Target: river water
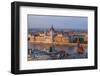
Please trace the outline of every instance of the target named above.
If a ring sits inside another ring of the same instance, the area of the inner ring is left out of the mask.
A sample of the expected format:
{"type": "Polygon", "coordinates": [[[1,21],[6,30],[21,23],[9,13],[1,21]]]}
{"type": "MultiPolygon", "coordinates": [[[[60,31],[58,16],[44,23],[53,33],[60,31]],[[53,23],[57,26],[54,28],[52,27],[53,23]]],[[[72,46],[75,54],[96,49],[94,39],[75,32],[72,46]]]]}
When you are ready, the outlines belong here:
{"type": "Polygon", "coordinates": [[[54,45],[52,46],[48,44],[32,44],[28,43],[28,49],[32,49],[32,51],[31,58],[32,56],[31,60],[50,60],[63,59],[77,59],[88,58],[88,51],[86,46],[84,49],[85,50],[83,54],[78,54],[77,51],[77,47],[63,46],[65,45],[60,46],[62,45],[54,45]],[[62,50],[65,51],[67,55],[62,57],[61,59],[60,54],[59,52],[62,50]],[[50,52],[50,48],[52,47],[52,52],[50,52]]]}

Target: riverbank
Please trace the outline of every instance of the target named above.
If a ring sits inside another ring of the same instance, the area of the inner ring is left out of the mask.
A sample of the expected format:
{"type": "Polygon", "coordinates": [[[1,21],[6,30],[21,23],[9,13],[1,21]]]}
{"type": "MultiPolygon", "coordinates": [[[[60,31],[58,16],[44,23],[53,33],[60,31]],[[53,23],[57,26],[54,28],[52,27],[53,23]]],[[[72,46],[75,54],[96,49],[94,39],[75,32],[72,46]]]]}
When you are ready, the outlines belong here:
{"type": "MultiPolygon", "coordinates": [[[[77,47],[77,43],[65,43],[67,44],[61,43],[44,43],[36,42],[38,43],[29,42],[29,44],[35,44],[39,45],[37,44],[41,45],[40,44],[52,46],[52,45],[59,46],[66,46],[73,47],[77,47]]],[[[88,44],[80,44],[84,47],[88,47],[88,44]]]]}

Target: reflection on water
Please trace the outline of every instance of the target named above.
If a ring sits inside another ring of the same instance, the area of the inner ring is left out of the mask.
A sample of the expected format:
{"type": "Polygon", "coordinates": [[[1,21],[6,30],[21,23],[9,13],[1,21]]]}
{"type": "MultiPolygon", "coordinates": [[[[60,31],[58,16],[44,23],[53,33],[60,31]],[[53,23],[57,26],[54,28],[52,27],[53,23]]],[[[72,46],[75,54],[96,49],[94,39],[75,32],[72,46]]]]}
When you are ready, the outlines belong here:
{"type": "Polygon", "coordinates": [[[62,45],[64,46],[58,45],[54,45],[52,46],[48,44],[30,44],[29,42],[28,47],[28,60],[49,60],[64,59],[72,59],[87,58],[88,56],[87,51],[87,47],[84,48],[84,53],[82,54],[78,54],[77,51],[77,47],[72,47],[66,46],[62,45]],[[31,49],[31,53],[30,51],[31,49]]]}

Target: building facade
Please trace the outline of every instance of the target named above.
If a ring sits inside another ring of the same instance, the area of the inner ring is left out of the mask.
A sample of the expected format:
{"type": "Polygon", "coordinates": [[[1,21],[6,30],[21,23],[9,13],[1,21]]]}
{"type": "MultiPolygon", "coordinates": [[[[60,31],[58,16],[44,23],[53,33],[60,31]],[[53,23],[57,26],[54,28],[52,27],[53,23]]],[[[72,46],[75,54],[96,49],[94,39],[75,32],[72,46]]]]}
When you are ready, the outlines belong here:
{"type": "Polygon", "coordinates": [[[54,27],[53,29],[53,25],[49,30],[48,32],[39,32],[37,36],[33,35],[30,33],[28,34],[28,38],[29,42],[34,43],[47,43],[47,44],[49,43],[52,44],[50,43],[55,44],[65,44],[69,43],[69,37],[64,36],[63,33],[61,33],[55,32],[54,27]]]}
{"type": "Polygon", "coordinates": [[[53,27],[53,26],[46,32],[39,32],[36,34],[29,33],[28,36],[28,42],[33,43],[39,43],[52,44],[57,44],[62,45],[70,43],[76,43],[78,38],[79,39],[80,39],[81,42],[86,42],[87,43],[88,42],[88,38],[87,33],[81,32],[75,32],[63,33],[61,30],[60,32],[55,30],[53,27]]]}

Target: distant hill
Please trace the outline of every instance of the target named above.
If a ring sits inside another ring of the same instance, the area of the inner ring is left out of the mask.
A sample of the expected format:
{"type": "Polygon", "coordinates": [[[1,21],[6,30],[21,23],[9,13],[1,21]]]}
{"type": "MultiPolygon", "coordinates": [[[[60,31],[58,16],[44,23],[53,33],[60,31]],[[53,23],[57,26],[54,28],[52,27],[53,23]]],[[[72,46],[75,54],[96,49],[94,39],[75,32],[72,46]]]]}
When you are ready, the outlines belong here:
{"type": "MultiPolygon", "coordinates": [[[[77,29],[57,29],[56,27],[55,31],[59,31],[68,32],[89,32],[87,30],[77,29]]],[[[28,32],[34,32],[32,33],[39,32],[45,32],[50,30],[46,28],[30,28],[29,27],[28,32]]]]}

